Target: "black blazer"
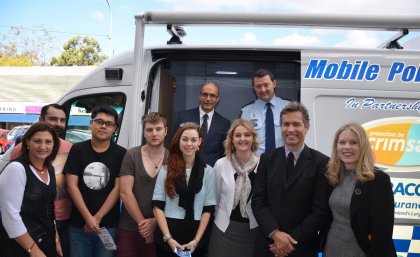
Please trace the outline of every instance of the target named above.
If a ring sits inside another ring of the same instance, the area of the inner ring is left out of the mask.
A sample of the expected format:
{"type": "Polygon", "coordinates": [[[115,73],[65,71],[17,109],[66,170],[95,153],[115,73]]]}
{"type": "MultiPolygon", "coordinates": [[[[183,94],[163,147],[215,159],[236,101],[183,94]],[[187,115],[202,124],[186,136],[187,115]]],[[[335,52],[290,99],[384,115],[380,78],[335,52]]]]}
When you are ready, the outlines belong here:
{"type": "Polygon", "coordinates": [[[254,194],[252,198],[252,209],[259,226],[255,249],[255,256],[274,256],[269,250],[268,246],[273,241],[268,237],[274,230],[278,229],[291,235],[298,243],[295,247],[297,249],[287,257],[316,257],[319,249],[319,242],[318,233],[321,227],[323,227],[328,218],[328,207],[329,187],[325,175],[326,166],[328,161],[328,157],[317,151],[305,146],[296,163],[294,172],[291,177],[287,180],[286,169],[286,163],[285,148],[281,147],[269,152],[262,154],[255,179],[254,194]]]}
{"type": "MultiPolygon", "coordinates": [[[[222,116],[216,112],[214,112],[210,126],[208,132],[204,146],[201,156],[203,161],[213,167],[216,161],[220,158],[224,156],[224,151],[223,142],[225,139],[230,126],[230,121],[222,116]]],[[[178,114],[178,117],[174,127],[174,135],[180,124],[184,122],[195,122],[200,125],[199,107],[192,109],[183,111],[178,114]]]]}
{"type": "Polygon", "coordinates": [[[357,183],[353,192],[350,205],[350,212],[351,226],[357,241],[361,249],[365,252],[368,257],[397,257],[396,252],[392,238],[394,222],[394,198],[390,178],[388,175],[378,169],[375,169],[375,178],[371,181],[362,184],[357,183]]]}

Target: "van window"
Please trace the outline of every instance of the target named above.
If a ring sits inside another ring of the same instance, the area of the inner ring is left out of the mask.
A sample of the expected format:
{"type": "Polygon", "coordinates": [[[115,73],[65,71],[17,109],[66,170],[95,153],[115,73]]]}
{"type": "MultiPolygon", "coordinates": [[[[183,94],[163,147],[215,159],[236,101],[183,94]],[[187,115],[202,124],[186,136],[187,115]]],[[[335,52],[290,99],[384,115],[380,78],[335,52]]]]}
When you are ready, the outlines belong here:
{"type": "Polygon", "coordinates": [[[108,105],[112,107],[116,110],[119,115],[118,122],[117,121],[118,127],[112,139],[116,142],[118,138],[120,126],[122,121],[124,111],[126,103],[126,96],[121,93],[111,93],[107,94],[93,95],[88,96],[84,96],[80,98],[74,98],[63,106],[69,106],[70,110],[68,120],[66,135],[65,139],[71,143],[75,143],[87,140],[91,138],[91,132],[89,126],[91,118],[91,112],[94,107],[101,105],[108,105]]]}

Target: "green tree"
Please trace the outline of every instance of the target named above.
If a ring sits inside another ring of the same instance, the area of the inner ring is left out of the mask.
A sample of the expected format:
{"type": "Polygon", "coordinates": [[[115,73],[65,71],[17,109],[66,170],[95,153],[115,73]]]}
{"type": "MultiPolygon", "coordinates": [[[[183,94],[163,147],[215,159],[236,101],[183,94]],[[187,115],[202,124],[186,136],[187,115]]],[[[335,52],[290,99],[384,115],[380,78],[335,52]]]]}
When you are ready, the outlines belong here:
{"type": "Polygon", "coordinates": [[[32,66],[37,65],[31,61],[28,57],[24,56],[19,56],[17,57],[0,57],[0,66],[32,66]]]}
{"type": "Polygon", "coordinates": [[[57,66],[87,66],[98,65],[106,59],[105,55],[101,54],[101,48],[97,40],[93,38],[86,36],[82,38],[81,36],[77,36],[72,38],[63,46],[64,50],[59,57],[52,57],[50,64],[57,66]]]}

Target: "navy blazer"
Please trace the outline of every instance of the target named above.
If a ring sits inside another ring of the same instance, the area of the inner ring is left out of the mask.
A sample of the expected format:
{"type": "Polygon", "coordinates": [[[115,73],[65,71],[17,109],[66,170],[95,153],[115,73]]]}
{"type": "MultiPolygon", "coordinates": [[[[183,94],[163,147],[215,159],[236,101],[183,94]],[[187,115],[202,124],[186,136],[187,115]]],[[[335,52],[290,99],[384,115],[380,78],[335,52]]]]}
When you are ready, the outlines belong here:
{"type": "Polygon", "coordinates": [[[269,237],[270,233],[277,229],[291,235],[298,243],[295,247],[295,251],[288,255],[288,257],[316,257],[319,249],[319,238],[318,233],[321,227],[323,227],[328,218],[328,207],[329,187],[325,175],[326,166],[329,158],[323,154],[305,145],[295,165],[295,169],[288,180],[286,170],[286,159],[284,146],[262,154],[255,179],[254,194],[252,198],[252,210],[259,226],[255,249],[255,256],[260,257],[274,256],[269,250],[269,245],[273,242],[269,237]]]}
{"type": "MultiPolygon", "coordinates": [[[[223,142],[225,139],[228,131],[230,127],[230,121],[219,114],[215,111],[213,115],[212,119],[205,142],[204,147],[201,156],[203,161],[207,164],[213,167],[216,161],[220,158],[224,156],[224,149],[223,142]]],[[[187,122],[195,122],[200,125],[200,120],[199,107],[192,109],[183,111],[178,114],[178,117],[174,127],[174,135],[180,124],[187,122]]]]}
{"type": "MultiPolygon", "coordinates": [[[[375,179],[364,183],[357,183],[353,192],[350,205],[350,213],[351,227],[358,243],[361,249],[366,253],[367,257],[397,257],[396,252],[392,238],[394,222],[394,198],[390,178],[387,174],[376,168],[375,171],[375,179]]],[[[330,217],[332,220],[332,215],[330,211],[330,217]]]]}

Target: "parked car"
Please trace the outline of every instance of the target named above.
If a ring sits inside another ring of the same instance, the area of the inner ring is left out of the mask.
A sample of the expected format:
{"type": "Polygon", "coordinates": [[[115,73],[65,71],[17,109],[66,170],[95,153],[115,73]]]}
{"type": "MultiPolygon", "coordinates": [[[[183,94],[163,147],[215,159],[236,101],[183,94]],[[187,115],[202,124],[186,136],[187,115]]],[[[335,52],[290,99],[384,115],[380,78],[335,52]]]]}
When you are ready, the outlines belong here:
{"type": "Polygon", "coordinates": [[[17,126],[10,130],[7,136],[6,149],[6,150],[10,148],[15,142],[15,141],[23,135],[30,126],[31,125],[24,125],[20,126],[17,126]]]}
{"type": "Polygon", "coordinates": [[[6,150],[7,134],[8,134],[10,130],[2,129],[0,129],[0,154],[4,153],[6,150]]]}
{"type": "Polygon", "coordinates": [[[10,160],[10,156],[15,146],[15,143],[20,143],[21,138],[30,126],[31,125],[24,125],[22,126],[17,126],[10,130],[7,136],[8,140],[6,143],[6,150],[4,154],[0,157],[0,171],[2,171],[4,167],[8,164],[10,160]]]}
{"type": "Polygon", "coordinates": [[[91,134],[86,132],[82,130],[68,130],[66,133],[65,140],[73,144],[76,143],[88,140],[89,139],[91,139],[91,134]]]}
{"type": "Polygon", "coordinates": [[[13,150],[15,145],[13,143],[5,152],[4,154],[0,156],[0,173],[4,168],[7,164],[8,164],[10,160],[10,156],[13,150]]]}

